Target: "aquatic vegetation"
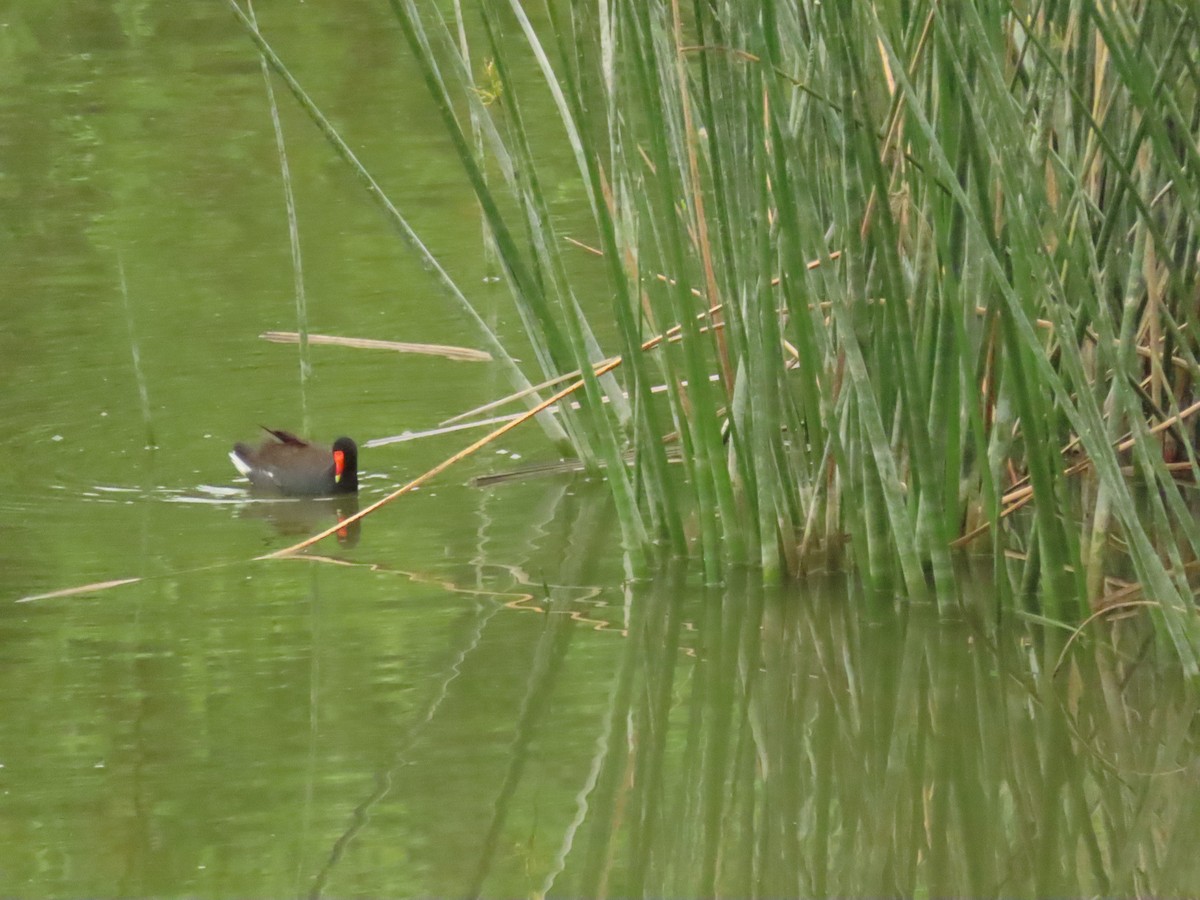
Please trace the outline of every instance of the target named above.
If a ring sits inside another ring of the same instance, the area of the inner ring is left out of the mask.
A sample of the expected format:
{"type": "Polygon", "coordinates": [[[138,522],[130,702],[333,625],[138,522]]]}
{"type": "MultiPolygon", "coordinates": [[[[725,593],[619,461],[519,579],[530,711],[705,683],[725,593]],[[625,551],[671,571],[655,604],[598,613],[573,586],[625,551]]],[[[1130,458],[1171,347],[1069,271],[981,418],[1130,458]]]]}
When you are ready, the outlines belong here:
{"type": "MultiPolygon", "coordinates": [[[[533,353],[515,388],[581,371],[577,409],[563,409],[550,434],[608,479],[634,570],[662,556],[692,555],[712,582],[749,563],[770,580],[850,560],[872,588],[950,604],[956,596],[955,553],[965,547],[991,557],[1001,603],[1052,621],[1078,621],[1102,607],[1142,602],[1189,673],[1200,673],[1200,636],[1190,581],[1200,537],[1187,493],[1198,472],[1194,441],[1198,240],[1190,211],[1200,207],[1195,17],[1178,5],[735,2],[547,3],[536,16],[517,0],[481,0],[478,21],[409,0],[391,4],[457,152],[533,353]],[[564,229],[556,206],[564,196],[588,215],[588,233],[564,229]],[[682,466],[669,465],[669,443],[678,444],[682,466]],[[530,125],[530,109],[556,122],[530,125]]],[[[251,36],[335,144],[341,141],[248,20],[251,36]]],[[[468,293],[430,259],[439,283],[469,308],[468,293]]]]}

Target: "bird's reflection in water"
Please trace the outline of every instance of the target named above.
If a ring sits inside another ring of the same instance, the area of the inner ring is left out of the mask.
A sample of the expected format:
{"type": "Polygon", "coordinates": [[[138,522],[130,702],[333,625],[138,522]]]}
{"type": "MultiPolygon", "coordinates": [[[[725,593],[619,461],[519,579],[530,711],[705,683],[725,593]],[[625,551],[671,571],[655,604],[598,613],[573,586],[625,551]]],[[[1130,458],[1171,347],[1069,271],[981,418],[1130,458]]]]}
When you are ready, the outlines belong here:
{"type": "MultiPolygon", "coordinates": [[[[289,498],[269,499],[261,498],[240,507],[239,517],[262,519],[268,521],[280,535],[290,537],[315,534],[351,517],[359,510],[359,503],[356,493],[323,498],[289,498]]],[[[355,520],[336,532],[335,536],[340,546],[353,547],[358,543],[361,529],[361,520],[355,520]]]]}

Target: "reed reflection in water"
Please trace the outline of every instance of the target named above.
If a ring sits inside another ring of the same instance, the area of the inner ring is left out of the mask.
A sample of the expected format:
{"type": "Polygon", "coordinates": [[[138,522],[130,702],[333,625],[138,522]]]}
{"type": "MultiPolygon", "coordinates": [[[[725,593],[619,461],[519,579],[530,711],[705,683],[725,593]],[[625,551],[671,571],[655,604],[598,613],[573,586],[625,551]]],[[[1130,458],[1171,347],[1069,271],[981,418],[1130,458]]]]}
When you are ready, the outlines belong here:
{"type": "MultiPolygon", "coordinates": [[[[1195,700],[1178,682],[1135,657],[1140,634],[1112,632],[1109,644],[1069,659],[1056,676],[1030,677],[1057,653],[1020,628],[939,621],[932,609],[890,606],[867,615],[843,577],[811,579],[799,596],[764,592],[750,580],[695,602],[671,581],[632,591],[625,653],[608,687],[609,701],[592,766],[579,786],[577,814],[540,886],[540,896],[1011,896],[1185,894],[1200,881],[1200,859],[1191,849],[1200,813],[1196,803],[1195,700]]],[[[523,776],[529,744],[536,739],[575,620],[550,614],[536,652],[506,777],[499,787],[469,895],[486,895],[509,799],[523,776]]]]}

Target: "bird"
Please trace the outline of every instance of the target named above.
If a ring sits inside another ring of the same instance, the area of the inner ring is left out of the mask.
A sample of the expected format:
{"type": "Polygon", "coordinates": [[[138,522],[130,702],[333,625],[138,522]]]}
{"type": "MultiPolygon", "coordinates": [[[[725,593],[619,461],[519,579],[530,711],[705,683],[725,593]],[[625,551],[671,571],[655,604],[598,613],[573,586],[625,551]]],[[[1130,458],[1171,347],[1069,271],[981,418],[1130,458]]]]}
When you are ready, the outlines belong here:
{"type": "Polygon", "coordinates": [[[357,444],[349,437],[338,437],[331,447],[313,444],[287,431],[259,426],[271,436],[256,449],[244,443],[235,444],[229,456],[236,469],[250,480],[252,487],[289,496],[320,496],[355,493],[358,489],[357,444]]]}

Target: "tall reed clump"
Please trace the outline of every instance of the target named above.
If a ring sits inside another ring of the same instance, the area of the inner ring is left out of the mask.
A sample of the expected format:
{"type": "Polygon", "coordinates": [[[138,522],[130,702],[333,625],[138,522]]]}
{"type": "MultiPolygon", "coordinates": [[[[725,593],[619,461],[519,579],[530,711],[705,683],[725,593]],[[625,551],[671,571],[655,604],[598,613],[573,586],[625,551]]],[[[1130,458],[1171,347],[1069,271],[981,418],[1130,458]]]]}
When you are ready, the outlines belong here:
{"type": "Polygon", "coordinates": [[[609,0],[569,3],[478,0],[479,20],[417,0],[390,1],[453,139],[530,339],[541,379],[582,371],[581,410],[563,414],[564,429],[582,459],[605,467],[633,558],[691,552],[715,581],[732,565],[757,563],[771,580],[846,549],[869,583],[920,599],[953,597],[955,546],[990,550],[1002,599],[1055,620],[1079,619],[1112,594],[1108,576],[1123,575],[1154,601],[1156,622],[1191,672],[1200,672],[1200,640],[1188,578],[1200,536],[1179,479],[1198,475],[1190,413],[1198,347],[1195,325],[1200,186],[1197,17],[1189,6],[1174,4],[768,0],[609,0]],[[581,250],[555,227],[527,114],[551,111],[595,228],[579,238],[601,253],[606,309],[585,304],[568,274],[581,250]],[[614,347],[596,338],[601,314],[616,322],[614,347]],[[669,465],[669,437],[681,449],[682,473],[669,465]],[[623,364],[597,376],[596,366],[618,354],[623,364]]]}

